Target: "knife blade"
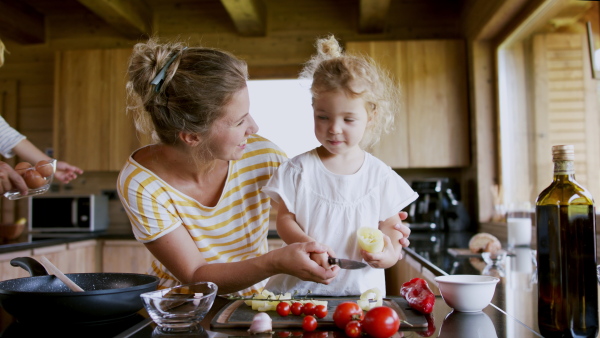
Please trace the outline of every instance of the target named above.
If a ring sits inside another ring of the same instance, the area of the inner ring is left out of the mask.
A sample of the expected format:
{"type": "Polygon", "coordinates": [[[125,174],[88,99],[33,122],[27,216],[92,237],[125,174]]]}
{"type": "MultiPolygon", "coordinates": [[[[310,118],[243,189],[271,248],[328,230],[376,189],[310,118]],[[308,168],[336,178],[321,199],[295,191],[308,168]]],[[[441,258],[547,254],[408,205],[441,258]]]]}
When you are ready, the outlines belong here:
{"type": "Polygon", "coordinates": [[[330,256],[328,259],[328,263],[332,265],[338,265],[340,268],[345,269],[359,269],[363,268],[367,266],[367,264],[363,262],[348,259],[344,259],[336,258],[330,256]]]}

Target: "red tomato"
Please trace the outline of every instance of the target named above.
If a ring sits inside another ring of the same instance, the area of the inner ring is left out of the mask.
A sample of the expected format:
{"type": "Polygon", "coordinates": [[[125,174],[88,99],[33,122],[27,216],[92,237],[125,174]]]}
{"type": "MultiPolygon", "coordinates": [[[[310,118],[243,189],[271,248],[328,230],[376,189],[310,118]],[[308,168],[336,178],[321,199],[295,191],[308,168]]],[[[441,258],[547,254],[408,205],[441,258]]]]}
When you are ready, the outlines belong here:
{"type": "Polygon", "coordinates": [[[361,322],[353,320],[353,321],[348,322],[348,323],[345,328],[345,333],[348,337],[355,338],[360,336],[362,332],[361,323],[361,322]]]}
{"type": "Polygon", "coordinates": [[[314,315],[315,309],[315,304],[311,303],[305,303],[303,309],[303,314],[308,316],[309,315],[314,315]]]}
{"type": "Polygon", "coordinates": [[[400,327],[400,320],[395,310],[385,306],[380,306],[372,309],[367,312],[362,323],[362,330],[369,335],[375,338],[386,338],[390,337],[396,333],[400,327]]]}
{"type": "Polygon", "coordinates": [[[337,327],[343,330],[345,329],[346,324],[352,320],[362,320],[363,316],[363,310],[359,307],[357,303],[353,302],[343,302],[338,305],[335,310],[333,316],[333,320],[337,327]]]}
{"type": "Polygon", "coordinates": [[[307,317],[304,317],[302,325],[303,330],[308,331],[313,331],[316,329],[317,325],[317,321],[313,316],[309,315],[305,316],[307,317]]]}
{"type": "Polygon", "coordinates": [[[287,331],[278,331],[277,334],[277,336],[281,338],[285,338],[291,336],[291,332],[287,331]]]}
{"type": "Polygon", "coordinates": [[[328,312],[327,307],[324,305],[317,305],[314,310],[314,315],[318,318],[323,318],[327,316],[328,312]]]}
{"type": "Polygon", "coordinates": [[[281,316],[284,317],[289,315],[290,311],[290,305],[286,302],[281,302],[277,305],[276,309],[277,313],[281,316]]]}
{"type": "Polygon", "coordinates": [[[303,304],[299,302],[294,302],[291,306],[291,313],[295,315],[301,315],[303,311],[303,304]]]}

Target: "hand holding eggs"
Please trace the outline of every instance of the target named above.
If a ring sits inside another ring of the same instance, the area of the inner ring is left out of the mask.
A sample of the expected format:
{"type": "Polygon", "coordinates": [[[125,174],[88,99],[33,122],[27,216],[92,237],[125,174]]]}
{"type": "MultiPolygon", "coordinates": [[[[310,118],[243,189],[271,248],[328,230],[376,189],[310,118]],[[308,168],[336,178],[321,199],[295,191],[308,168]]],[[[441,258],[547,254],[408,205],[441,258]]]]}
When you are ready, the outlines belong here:
{"type": "Polygon", "coordinates": [[[49,179],[54,173],[54,166],[52,162],[45,160],[37,162],[35,166],[27,162],[22,162],[17,164],[14,169],[18,173],[22,176],[28,188],[32,189],[36,189],[41,187],[48,183],[49,183],[49,179]]]}

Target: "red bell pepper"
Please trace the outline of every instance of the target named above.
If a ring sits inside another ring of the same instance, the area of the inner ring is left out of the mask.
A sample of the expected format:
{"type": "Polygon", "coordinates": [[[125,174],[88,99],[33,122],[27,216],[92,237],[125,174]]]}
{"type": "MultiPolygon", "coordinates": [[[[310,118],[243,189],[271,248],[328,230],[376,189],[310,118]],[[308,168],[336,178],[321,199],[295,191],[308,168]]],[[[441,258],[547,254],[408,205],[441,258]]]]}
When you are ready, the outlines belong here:
{"type": "Polygon", "coordinates": [[[432,313],[435,301],[435,296],[424,279],[420,278],[414,278],[409,281],[403,284],[400,291],[401,295],[407,300],[409,305],[414,309],[424,314],[432,313]]]}

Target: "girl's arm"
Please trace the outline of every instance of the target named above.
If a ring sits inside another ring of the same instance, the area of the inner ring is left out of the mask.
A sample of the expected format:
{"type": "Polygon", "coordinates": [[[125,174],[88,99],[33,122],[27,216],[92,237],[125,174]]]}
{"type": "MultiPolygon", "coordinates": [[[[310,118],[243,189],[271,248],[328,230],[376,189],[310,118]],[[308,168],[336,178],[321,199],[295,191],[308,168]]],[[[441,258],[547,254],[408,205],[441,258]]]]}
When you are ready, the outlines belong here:
{"type": "Polygon", "coordinates": [[[297,222],[296,223],[295,214],[291,213],[283,201],[279,203],[276,226],[278,234],[283,241],[287,244],[290,244],[300,242],[311,242],[315,240],[307,235],[297,222]]]}
{"type": "Polygon", "coordinates": [[[314,242],[299,243],[291,244],[258,257],[237,262],[223,263],[207,263],[198,249],[184,226],[179,226],[177,229],[145,245],[149,250],[180,282],[185,284],[198,281],[210,281],[218,284],[218,294],[225,294],[235,292],[251,286],[273,275],[281,273],[289,274],[304,280],[327,284],[337,275],[339,268],[325,269],[310,259],[312,253],[326,253],[326,248],[314,242]]]}
{"type": "Polygon", "coordinates": [[[402,232],[395,229],[396,224],[401,223],[400,216],[397,214],[389,218],[384,221],[379,223],[379,229],[383,232],[385,245],[383,251],[379,253],[372,253],[362,250],[361,253],[366,262],[371,266],[375,268],[388,268],[396,264],[401,256],[402,244],[401,246],[400,239],[404,237],[402,232]]]}

